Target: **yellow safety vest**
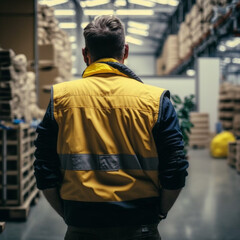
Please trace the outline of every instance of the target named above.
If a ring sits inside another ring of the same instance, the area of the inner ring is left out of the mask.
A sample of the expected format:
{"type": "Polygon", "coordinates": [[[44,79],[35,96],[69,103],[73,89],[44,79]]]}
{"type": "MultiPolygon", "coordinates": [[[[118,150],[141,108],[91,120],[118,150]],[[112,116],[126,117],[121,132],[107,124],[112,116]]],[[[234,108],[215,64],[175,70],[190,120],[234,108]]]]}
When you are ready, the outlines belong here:
{"type": "Polygon", "coordinates": [[[118,70],[102,62],[109,61],[118,62],[114,59],[101,59],[86,68],[82,79],[57,84],[53,86],[53,99],[54,117],[59,127],[57,149],[63,174],[63,180],[60,191],[61,198],[68,201],[91,202],[119,202],[147,198],[158,197],[161,186],[158,175],[159,160],[152,133],[152,129],[160,116],[159,110],[165,90],[153,86],[147,85],[130,78],[118,70]]]}

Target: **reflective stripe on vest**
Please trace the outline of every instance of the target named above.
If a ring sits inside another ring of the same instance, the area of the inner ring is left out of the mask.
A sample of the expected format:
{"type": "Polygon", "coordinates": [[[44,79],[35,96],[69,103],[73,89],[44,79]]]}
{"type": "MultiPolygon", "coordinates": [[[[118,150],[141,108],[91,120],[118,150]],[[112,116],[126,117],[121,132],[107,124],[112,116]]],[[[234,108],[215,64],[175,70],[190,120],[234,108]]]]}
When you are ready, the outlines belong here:
{"type": "Polygon", "coordinates": [[[109,155],[105,154],[101,155],[93,154],[60,154],[59,156],[61,163],[62,169],[67,170],[93,170],[112,171],[116,171],[120,169],[145,170],[158,170],[158,166],[159,162],[158,158],[145,158],[138,156],[134,155],[120,154],[113,154],[109,155]]]}

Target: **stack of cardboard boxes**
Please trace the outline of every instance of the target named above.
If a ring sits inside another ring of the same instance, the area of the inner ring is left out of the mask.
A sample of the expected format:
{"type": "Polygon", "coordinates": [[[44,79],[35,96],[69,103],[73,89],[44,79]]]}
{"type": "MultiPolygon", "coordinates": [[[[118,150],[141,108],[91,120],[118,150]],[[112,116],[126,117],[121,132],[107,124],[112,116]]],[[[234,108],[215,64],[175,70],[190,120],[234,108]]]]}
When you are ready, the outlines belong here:
{"type": "Polygon", "coordinates": [[[238,140],[236,146],[236,169],[239,174],[240,172],[240,140],[238,140]]]}
{"type": "Polygon", "coordinates": [[[168,37],[164,46],[162,55],[157,59],[157,75],[165,75],[170,73],[176,67],[182,62],[189,58],[193,54],[193,49],[199,45],[210,33],[213,26],[212,19],[215,13],[215,9],[220,6],[224,7],[228,4],[229,0],[197,0],[196,3],[192,7],[189,13],[185,15],[185,19],[180,25],[178,36],[178,47],[174,49],[178,50],[178,58],[178,60],[182,61],[172,61],[171,60],[172,64],[166,64],[165,58],[168,57],[168,54],[172,54],[171,50],[164,53],[165,47],[168,43],[167,42],[169,38],[168,37]]]}
{"type": "Polygon", "coordinates": [[[236,136],[240,136],[240,86],[229,83],[230,82],[226,82],[222,84],[221,84],[220,88],[219,107],[219,119],[221,123],[224,130],[232,131],[235,135],[236,136]]]}
{"type": "Polygon", "coordinates": [[[240,138],[240,87],[239,85],[235,85],[234,88],[234,109],[233,126],[233,131],[235,136],[239,138],[240,138]]]}
{"type": "Polygon", "coordinates": [[[192,54],[192,43],[191,38],[190,29],[189,25],[185,22],[182,22],[180,26],[180,28],[178,34],[179,52],[179,57],[182,61],[183,60],[188,56],[192,54]]]}
{"type": "Polygon", "coordinates": [[[191,133],[189,137],[189,146],[192,147],[198,147],[203,148],[208,146],[209,142],[210,133],[209,130],[209,115],[208,113],[204,113],[192,112],[190,114],[190,120],[193,125],[194,125],[191,129],[191,133]]]}
{"type": "Polygon", "coordinates": [[[236,165],[236,147],[237,143],[235,142],[229,142],[228,145],[228,150],[227,163],[230,165],[228,166],[235,167],[236,165]]]}
{"type": "Polygon", "coordinates": [[[240,173],[240,141],[238,140],[235,142],[229,142],[228,147],[228,154],[227,163],[232,167],[236,168],[237,172],[240,173]]]}
{"type": "Polygon", "coordinates": [[[36,87],[35,80],[35,74],[32,72],[27,72],[27,60],[25,55],[21,54],[17,55],[11,50],[0,50],[0,120],[12,121],[15,118],[19,119],[23,119],[27,122],[31,122],[32,119],[42,119],[44,112],[37,105],[36,87]]]}
{"type": "Polygon", "coordinates": [[[57,20],[54,15],[54,9],[48,6],[44,5],[38,5],[38,34],[39,56],[39,104],[41,108],[46,108],[49,102],[50,96],[50,88],[53,84],[71,80],[71,74],[72,64],[71,57],[72,53],[70,40],[66,32],[59,28],[57,20]]]}
{"type": "Polygon", "coordinates": [[[178,44],[178,39],[177,35],[169,35],[164,44],[162,54],[161,56],[157,61],[158,66],[157,64],[158,73],[162,73],[162,75],[166,75],[170,73],[178,64],[179,63],[178,44]]]}
{"type": "Polygon", "coordinates": [[[202,37],[203,37],[202,24],[203,17],[202,15],[202,11],[201,7],[197,4],[195,4],[192,8],[190,12],[191,20],[190,26],[191,38],[193,46],[197,44],[198,44],[199,40],[200,42],[202,37]]]}

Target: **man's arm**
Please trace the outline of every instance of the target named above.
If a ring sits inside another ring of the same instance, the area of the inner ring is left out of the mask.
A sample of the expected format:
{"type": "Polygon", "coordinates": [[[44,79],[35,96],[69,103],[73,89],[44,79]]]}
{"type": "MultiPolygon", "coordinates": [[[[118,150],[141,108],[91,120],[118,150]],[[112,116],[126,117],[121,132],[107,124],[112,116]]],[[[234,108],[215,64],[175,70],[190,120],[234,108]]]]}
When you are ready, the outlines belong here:
{"type": "Polygon", "coordinates": [[[179,195],[181,191],[181,189],[173,190],[162,189],[160,193],[161,194],[160,209],[160,214],[164,216],[166,216],[168,212],[174,204],[179,195]]]}
{"type": "Polygon", "coordinates": [[[43,193],[45,197],[49,203],[58,214],[62,217],[64,217],[63,208],[62,200],[61,199],[59,193],[59,189],[57,188],[49,188],[51,189],[47,189],[43,190],[43,193]]]}
{"type": "Polygon", "coordinates": [[[188,161],[186,161],[185,156],[183,151],[184,145],[183,140],[176,113],[174,108],[168,97],[164,97],[161,108],[161,115],[158,122],[156,124],[153,129],[153,134],[158,153],[160,163],[159,164],[159,178],[162,188],[160,192],[161,199],[160,200],[159,211],[159,215],[166,216],[168,212],[174,204],[180,193],[182,188],[185,186],[185,180],[187,173],[188,161]]]}
{"type": "Polygon", "coordinates": [[[59,194],[59,185],[61,182],[60,163],[57,152],[56,147],[57,149],[57,143],[58,127],[56,122],[54,118],[50,103],[48,107],[44,117],[42,121],[37,128],[36,132],[39,134],[35,142],[36,149],[35,154],[36,159],[34,163],[35,176],[37,183],[37,187],[41,190],[43,190],[43,193],[47,200],[50,204],[56,211],[59,215],[63,217],[63,208],[62,201],[59,194]]]}

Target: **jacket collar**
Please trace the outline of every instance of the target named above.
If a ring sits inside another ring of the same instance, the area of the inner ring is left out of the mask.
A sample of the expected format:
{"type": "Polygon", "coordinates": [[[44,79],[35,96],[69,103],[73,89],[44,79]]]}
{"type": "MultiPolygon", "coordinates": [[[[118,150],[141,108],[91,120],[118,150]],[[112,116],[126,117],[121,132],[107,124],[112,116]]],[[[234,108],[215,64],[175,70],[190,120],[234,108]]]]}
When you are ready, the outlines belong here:
{"type": "Polygon", "coordinates": [[[82,77],[85,78],[93,75],[106,73],[110,73],[123,76],[125,77],[129,77],[127,75],[121,72],[117,69],[112,67],[112,66],[102,63],[105,62],[119,62],[116,59],[112,58],[102,58],[88,66],[83,73],[82,77]]]}

